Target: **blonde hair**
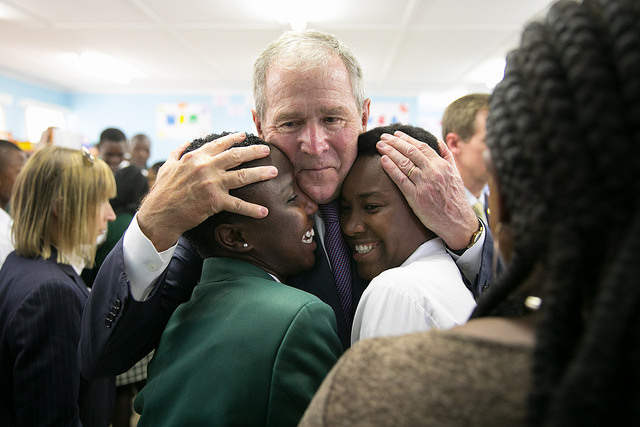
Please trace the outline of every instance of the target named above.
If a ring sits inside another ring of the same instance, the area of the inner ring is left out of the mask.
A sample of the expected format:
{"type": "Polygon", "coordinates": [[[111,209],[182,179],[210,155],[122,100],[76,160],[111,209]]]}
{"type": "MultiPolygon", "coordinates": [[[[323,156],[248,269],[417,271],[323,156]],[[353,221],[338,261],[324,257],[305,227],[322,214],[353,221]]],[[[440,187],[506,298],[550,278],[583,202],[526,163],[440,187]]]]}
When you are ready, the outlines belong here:
{"type": "Polygon", "coordinates": [[[17,178],[11,202],[14,222],[12,227],[15,249],[18,255],[28,258],[51,258],[57,248],[57,263],[70,263],[69,257],[83,260],[88,267],[93,265],[96,249],[96,219],[101,202],[115,196],[116,188],[113,173],[104,161],[94,158],[87,152],[59,147],[51,146],[37,151],[30,157],[17,178]],[[51,226],[55,210],[56,216],[56,230],[51,226]]]}

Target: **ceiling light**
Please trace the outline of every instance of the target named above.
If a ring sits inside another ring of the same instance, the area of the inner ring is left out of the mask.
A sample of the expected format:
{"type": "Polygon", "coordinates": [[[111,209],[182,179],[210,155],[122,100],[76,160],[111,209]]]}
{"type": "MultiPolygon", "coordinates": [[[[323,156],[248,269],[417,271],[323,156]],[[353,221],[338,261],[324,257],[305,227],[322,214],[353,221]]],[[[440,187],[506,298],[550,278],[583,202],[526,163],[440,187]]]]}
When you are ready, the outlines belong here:
{"type": "Polygon", "coordinates": [[[490,91],[503,79],[506,62],[504,58],[493,58],[486,61],[472,71],[464,81],[475,83],[483,83],[490,91]]]}
{"type": "Polygon", "coordinates": [[[81,54],[73,53],[66,53],[61,56],[62,61],[70,67],[94,78],[110,80],[120,84],[128,84],[132,79],[144,77],[144,73],[137,68],[119,59],[106,54],[95,52],[86,52],[81,54]]]}
{"type": "Polygon", "coordinates": [[[269,20],[290,25],[291,29],[296,30],[302,30],[306,28],[309,21],[313,23],[331,21],[339,17],[344,9],[343,1],[335,0],[327,0],[320,2],[316,0],[265,0],[257,2],[246,0],[251,9],[260,16],[269,20]]]}

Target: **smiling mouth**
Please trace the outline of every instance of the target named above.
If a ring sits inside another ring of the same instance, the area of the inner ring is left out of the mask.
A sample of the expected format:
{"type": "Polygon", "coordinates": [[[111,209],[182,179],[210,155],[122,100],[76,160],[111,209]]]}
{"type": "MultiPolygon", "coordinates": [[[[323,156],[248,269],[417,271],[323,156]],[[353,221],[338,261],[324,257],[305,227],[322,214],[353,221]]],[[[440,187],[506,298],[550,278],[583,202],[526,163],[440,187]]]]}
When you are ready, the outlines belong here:
{"type": "Polygon", "coordinates": [[[369,244],[358,244],[354,245],[354,249],[356,253],[360,254],[364,254],[368,253],[378,246],[378,243],[373,243],[369,244]]]}
{"type": "Polygon", "coordinates": [[[313,242],[313,238],[315,235],[313,228],[311,228],[305,232],[302,239],[302,243],[309,244],[313,242]]]}

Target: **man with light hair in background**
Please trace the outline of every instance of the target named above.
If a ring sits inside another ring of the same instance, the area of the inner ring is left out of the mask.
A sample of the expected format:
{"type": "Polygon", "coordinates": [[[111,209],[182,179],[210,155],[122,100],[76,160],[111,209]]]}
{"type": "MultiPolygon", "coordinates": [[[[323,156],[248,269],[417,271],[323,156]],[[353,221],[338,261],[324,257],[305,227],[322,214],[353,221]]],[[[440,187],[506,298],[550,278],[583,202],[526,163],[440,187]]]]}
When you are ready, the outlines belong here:
{"type": "Polygon", "coordinates": [[[483,155],[486,150],[486,121],[488,114],[489,94],[475,93],[461,97],[450,104],[445,110],[442,121],[442,131],[443,139],[453,156],[457,168],[464,183],[467,199],[478,217],[488,224],[488,188],[489,176],[483,155]]]}

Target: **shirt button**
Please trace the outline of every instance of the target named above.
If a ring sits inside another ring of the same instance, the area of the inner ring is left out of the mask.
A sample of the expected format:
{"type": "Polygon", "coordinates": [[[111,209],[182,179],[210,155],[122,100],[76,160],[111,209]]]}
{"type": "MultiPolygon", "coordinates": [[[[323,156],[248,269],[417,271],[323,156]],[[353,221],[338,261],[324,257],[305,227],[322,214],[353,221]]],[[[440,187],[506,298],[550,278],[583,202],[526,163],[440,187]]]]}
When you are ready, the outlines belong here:
{"type": "Polygon", "coordinates": [[[154,263],[148,263],[147,266],[149,271],[156,271],[157,269],[157,265],[154,263]]]}

